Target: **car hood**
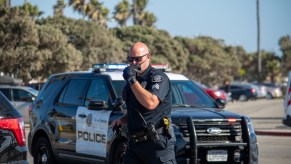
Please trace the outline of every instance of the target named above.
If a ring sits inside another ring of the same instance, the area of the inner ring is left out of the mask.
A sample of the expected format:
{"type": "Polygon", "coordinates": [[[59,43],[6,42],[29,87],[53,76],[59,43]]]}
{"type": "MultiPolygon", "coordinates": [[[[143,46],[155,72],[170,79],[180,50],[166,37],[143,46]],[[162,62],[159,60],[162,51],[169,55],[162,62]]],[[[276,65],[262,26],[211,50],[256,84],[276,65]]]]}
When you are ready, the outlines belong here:
{"type": "Polygon", "coordinates": [[[174,118],[181,118],[185,119],[190,117],[192,119],[199,119],[197,120],[204,119],[227,119],[231,118],[240,119],[242,116],[238,114],[230,112],[226,110],[217,108],[203,108],[177,107],[173,107],[171,114],[171,117],[174,118]]]}

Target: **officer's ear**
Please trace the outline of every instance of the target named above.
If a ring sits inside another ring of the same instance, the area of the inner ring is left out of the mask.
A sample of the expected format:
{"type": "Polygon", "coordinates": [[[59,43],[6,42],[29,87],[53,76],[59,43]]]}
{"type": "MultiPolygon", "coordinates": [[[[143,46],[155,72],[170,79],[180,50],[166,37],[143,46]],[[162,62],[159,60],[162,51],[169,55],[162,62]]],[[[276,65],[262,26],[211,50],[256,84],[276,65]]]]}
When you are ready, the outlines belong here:
{"type": "Polygon", "coordinates": [[[152,54],[148,53],[147,58],[150,59],[151,59],[151,55],[152,54]]]}

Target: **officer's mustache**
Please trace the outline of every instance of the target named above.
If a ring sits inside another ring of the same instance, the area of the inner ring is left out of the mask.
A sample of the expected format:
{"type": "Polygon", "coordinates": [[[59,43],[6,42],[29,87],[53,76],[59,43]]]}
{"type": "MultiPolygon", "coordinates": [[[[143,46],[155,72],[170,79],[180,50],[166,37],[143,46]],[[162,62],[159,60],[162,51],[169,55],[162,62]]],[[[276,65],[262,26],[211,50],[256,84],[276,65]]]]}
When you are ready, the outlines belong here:
{"type": "Polygon", "coordinates": [[[141,66],[144,62],[145,64],[145,61],[148,59],[144,60],[142,63],[138,64],[132,64],[131,66],[135,72],[136,71],[138,73],[142,73],[141,70],[141,66]]]}

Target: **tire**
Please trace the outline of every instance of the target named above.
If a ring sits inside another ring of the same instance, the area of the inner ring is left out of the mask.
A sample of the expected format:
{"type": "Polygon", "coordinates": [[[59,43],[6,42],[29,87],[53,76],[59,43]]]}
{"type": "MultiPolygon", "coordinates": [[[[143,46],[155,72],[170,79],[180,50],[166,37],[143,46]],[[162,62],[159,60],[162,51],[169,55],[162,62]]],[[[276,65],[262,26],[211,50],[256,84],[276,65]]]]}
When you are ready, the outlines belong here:
{"type": "Polygon", "coordinates": [[[46,138],[42,137],[40,137],[36,142],[36,143],[33,150],[34,164],[54,164],[57,162],[54,159],[52,150],[48,140],[46,138]]]}
{"type": "Polygon", "coordinates": [[[247,101],[248,99],[249,98],[245,95],[243,94],[239,96],[239,101],[247,101]]]}
{"type": "Polygon", "coordinates": [[[115,151],[114,152],[112,163],[115,164],[123,164],[126,150],[127,144],[128,143],[124,141],[120,143],[117,146],[115,151]]]}
{"type": "Polygon", "coordinates": [[[274,99],[273,98],[273,97],[271,93],[267,93],[266,98],[268,100],[274,99]]]}

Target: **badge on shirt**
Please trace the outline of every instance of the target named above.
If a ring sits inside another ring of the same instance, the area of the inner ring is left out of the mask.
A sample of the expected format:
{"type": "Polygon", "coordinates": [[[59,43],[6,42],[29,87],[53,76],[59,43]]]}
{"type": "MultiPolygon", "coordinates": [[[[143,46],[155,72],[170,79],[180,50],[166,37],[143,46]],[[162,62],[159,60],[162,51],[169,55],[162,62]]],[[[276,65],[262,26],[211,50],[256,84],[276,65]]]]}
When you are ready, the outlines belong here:
{"type": "Polygon", "coordinates": [[[157,75],[152,78],[152,82],[161,82],[163,78],[161,75],[157,75]]]}
{"type": "Polygon", "coordinates": [[[152,89],[156,89],[159,90],[159,86],[160,88],[159,83],[158,85],[157,83],[153,85],[152,88],[152,89]]]}

